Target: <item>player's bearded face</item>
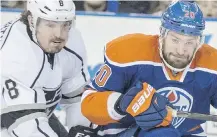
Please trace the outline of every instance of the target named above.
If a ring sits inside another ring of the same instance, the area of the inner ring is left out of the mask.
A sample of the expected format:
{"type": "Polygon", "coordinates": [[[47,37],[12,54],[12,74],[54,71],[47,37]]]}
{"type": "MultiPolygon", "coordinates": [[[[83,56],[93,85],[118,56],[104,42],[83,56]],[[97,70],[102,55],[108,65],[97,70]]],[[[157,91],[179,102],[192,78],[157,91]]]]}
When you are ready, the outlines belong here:
{"type": "Polygon", "coordinates": [[[163,56],[167,63],[172,66],[179,69],[186,67],[191,61],[199,45],[199,38],[196,36],[188,36],[176,33],[172,31],[169,31],[167,35],[163,42],[162,49],[163,56]]]}
{"type": "Polygon", "coordinates": [[[56,53],[60,51],[65,45],[68,39],[69,31],[71,26],[71,22],[69,21],[49,21],[44,19],[40,19],[40,20],[36,28],[36,37],[38,41],[39,44],[45,52],[50,53],[56,53]]]}

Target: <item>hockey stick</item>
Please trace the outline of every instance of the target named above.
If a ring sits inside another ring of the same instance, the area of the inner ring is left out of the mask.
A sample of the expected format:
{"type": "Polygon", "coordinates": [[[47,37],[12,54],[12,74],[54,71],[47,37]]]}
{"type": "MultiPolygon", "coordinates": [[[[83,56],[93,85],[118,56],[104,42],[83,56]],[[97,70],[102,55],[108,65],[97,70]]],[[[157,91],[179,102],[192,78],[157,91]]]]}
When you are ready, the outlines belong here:
{"type": "Polygon", "coordinates": [[[209,121],[217,122],[217,115],[202,114],[198,113],[194,113],[182,111],[172,110],[172,116],[175,117],[180,117],[192,119],[202,120],[209,121]]]}

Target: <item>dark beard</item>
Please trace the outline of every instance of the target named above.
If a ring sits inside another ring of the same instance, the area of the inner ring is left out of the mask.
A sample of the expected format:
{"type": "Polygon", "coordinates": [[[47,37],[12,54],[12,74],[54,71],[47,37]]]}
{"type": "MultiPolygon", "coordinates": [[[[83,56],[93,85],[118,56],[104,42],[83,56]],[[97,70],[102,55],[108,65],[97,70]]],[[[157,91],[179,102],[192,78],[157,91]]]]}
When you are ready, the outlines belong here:
{"type": "MultiPolygon", "coordinates": [[[[161,51],[162,49],[161,53],[162,51],[162,55],[165,61],[171,66],[175,68],[181,69],[187,67],[185,66],[190,65],[188,64],[192,61],[193,55],[190,57],[189,55],[187,58],[187,62],[180,64],[180,62],[177,66],[177,63],[175,61],[171,61],[169,58],[169,56],[172,54],[170,53],[169,52],[167,56],[164,52],[165,42],[164,40],[162,47],[161,51]]],[[[192,52],[195,53],[195,52],[196,51],[192,52]]]]}
{"type": "Polygon", "coordinates": [[[189,64],[191,61],[192,57],[187,57],[187,62],[183,63],[179,63],[171,60],[169,58],[170,54],[171,56],[170,52],[167,56],[162,50],[163,57],[166,62],[171,66],[175,68],[181,69],[186,67],[188,64],[189,66],[189,64]]]}

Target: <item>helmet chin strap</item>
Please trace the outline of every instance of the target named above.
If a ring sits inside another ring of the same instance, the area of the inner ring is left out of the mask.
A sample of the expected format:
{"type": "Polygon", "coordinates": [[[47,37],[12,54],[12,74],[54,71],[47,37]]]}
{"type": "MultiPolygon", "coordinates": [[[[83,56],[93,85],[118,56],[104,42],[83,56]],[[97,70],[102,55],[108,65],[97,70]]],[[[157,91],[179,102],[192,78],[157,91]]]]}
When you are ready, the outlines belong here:
{"type": "Polygon", "coordinates": [[[164,59],[163,54],[163,50],[162,48],[163,44],[163,40],[166,36],[168,33],[170,31],[164,28],[161,28],[161,31],[166,31],[162,33],[161,34],[159,38],[159,50],[160,56],[163,62],[167,67],[173,71],[178,72],[184,71],[186,68],[189,68],[197,52],[202,45],[204,40],[203,41],[203,37],[201,41],[200,39],[200,43],[198,43],[199,45],[197,49],[196,49],[192,58],[189,64],[182,68],[176,68],[171,65],[164,59]]]}

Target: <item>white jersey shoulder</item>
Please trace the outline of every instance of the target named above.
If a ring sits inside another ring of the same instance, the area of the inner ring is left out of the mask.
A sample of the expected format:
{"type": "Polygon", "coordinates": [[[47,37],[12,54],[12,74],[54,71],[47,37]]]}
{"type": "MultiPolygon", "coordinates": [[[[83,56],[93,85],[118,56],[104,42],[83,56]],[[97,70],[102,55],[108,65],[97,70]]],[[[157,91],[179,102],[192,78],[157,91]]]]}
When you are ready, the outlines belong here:
{"type": "Polygon", "coordinates": [[[19,79],[20,82],[25,83],[26,86],[31,86],[37,76],[37,75],[41,68],[44,58],[44,54],[40,47],[33,42],[28,35],[26,29],[26,25],[25,25],[21,22],[19,20],[12,23],[8,23],[11,24],[6,28],[5,29],[4,34],[1,34],[2,42],[1,49],[2,57],[1,62],[2,60],[2,66],[4,66],[3,71],[2,69],[2,74],[8,76],[8,75],[13,76],[14,79],[19,79]]]}
{"type": "Polygon", "coordinates": [[[86,54],[86,50],[85,46],[84,41],[81,34],[79,30],[75,28],[72,28],[70,31],[69,36],[68,43],[67,41],[66,48],[68,48],[72,50],[78,54],[80,56],[84,58],[85,58],[86,54]]]}

